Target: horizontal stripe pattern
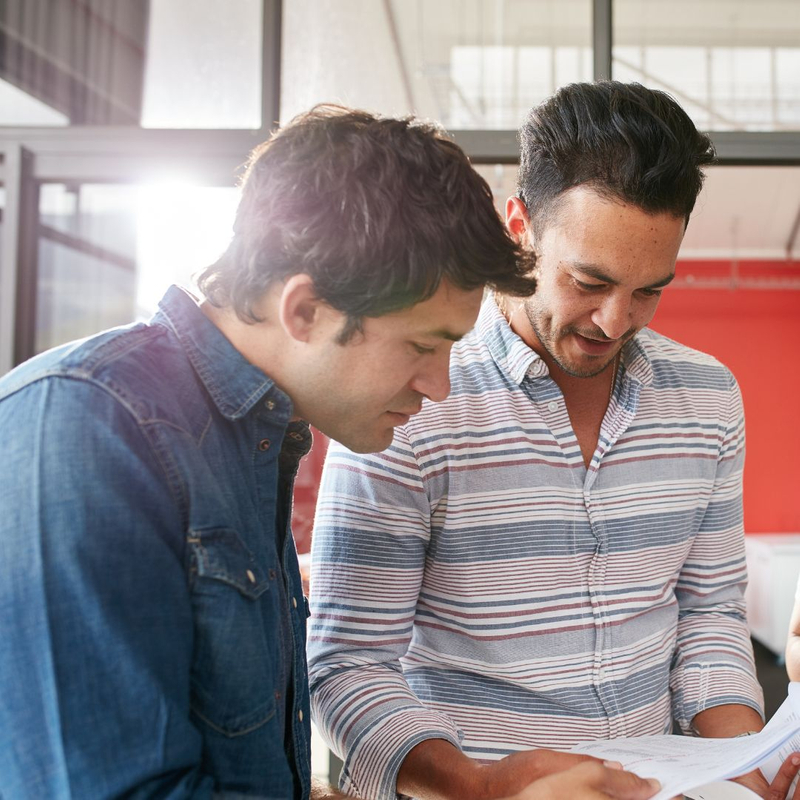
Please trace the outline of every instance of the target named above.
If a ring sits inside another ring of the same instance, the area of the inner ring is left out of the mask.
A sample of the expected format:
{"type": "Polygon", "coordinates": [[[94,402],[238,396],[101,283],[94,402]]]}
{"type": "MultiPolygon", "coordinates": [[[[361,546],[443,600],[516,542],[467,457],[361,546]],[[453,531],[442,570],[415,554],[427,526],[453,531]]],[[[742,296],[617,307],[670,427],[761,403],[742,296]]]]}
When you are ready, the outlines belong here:
{"type": "Polygon", "coordinates": [[[323,473],[313,539],[312,604],[309,649],[313,712],[323,735],[344,760],[343,788],[363,796],[394,799],[397,770],[410,749],[426,738],[448,739],[476,759],[490,760],[531,747],[567,748],[590,739],[666,733],[675,718],[686,731],[697,712],[722,703],[740,703],[762,710],[742,600],[746,577],[741,504],[744,434],[741,396],[731,373],[715,360],[644,329],[624,349],[616,387],[591,464],[586,468],[560,392],[543,361],[515,335],[490,300],[484,305],[475,332],[454,346],[451,359],[452,395],[442,404],[426,403],[383,454],[357,455],[333,443],[323,473]]]}

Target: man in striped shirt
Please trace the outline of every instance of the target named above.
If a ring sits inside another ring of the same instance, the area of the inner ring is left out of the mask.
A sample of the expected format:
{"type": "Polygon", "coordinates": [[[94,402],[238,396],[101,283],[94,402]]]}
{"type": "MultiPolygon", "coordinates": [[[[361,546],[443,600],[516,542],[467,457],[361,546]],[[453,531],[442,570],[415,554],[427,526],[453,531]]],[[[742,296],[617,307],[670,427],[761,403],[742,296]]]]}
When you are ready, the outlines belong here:
{"type": "MultiPolygon", "coordinates": [[[[678,250],[714,147],[670,96],[638,86],[607,82],[569,85],[533,111],[523,128],[519,193],[507,202],[507,225],[513,237],[538,253],[536,294],[526,299],[497,296],[486,299],[474,331],[452,348],[450,399],[423,410],[396,431],[392,447],[378,455],[357,455],[333,443],[324,471],[313,542],[312,615],[309,648],[313,710],[324,735],[344,760],[343,787],[365,797],[490,798],[514,791],[557,764],[557,754],[536,748],[568,749],[583,740],[667,733],[676,721],[684,733],[712,737],[737,735],[762,728],[762,694],[756,678],[742,599],[746,576],[742,527],[743,410],[734,376],[718,361],[648,330],[663,288],[673,279],[678,250]]],[[[741,779],[762,794],[769,788],[759,773],[741,779]]]]}

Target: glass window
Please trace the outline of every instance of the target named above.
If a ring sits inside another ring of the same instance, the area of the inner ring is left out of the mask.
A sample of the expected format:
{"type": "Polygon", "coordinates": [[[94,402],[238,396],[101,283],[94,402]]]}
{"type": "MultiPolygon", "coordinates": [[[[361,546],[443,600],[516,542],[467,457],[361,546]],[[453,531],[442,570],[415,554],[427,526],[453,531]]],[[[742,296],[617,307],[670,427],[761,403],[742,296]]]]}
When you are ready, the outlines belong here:
{"type": "Polygon", "coordinates": [[[238,195],[237,189],[172,184],[164,185],[82,185],[44,184],[40,196],[39,276],[37,293],[36,352],[70,340],[151,316],[167,286],[175,282],[193,288],[193,275],[217,258],[229,242],[238,195]]]}
{"type": "Polygon", "coordinates": [[[152,128],[261,128],[262,0],[82,0],[8,0],[0,8],[0,125],[30,126],[79,125],[139,125],[152,128]]]}
{"type": "Polygon", "coordinates": [[[261,92],[262,0],[150,0],[150,17],[141,126],[151,128],[257,129],[261,127],[261,92]]]}
{"type": "Polygon", "coordinates": [[[771,0],[761,3],[717,0],[614,0],[613,77],[620,80],[635,80],[651,87],[666,90],[681,103],[700,128],[707,130],[754,130],[767,131],[800,129],[800,4],[795,0],[771,0]]]}
{"type": "Polygon", "coordinates": [[[415,3],[399,0],[378,3],[373,0],[284,0],[281,119],[285,120],[319,102],[337,102],[395,115],[411,113],[435,119],[451,129],[516,129],[529,109],[566,82],[592,79],[591,0],[441,0],[415,3]]]}
{"type": "MultiPolygon", "coordinates": [[[[5,187],[0,181],[0,309],[3,309],[4,298],[3,294],[5,284],[3,268],[4,266],[4,231],[5,229],[4,220],[6,205],[6,192],[5,187]]],[[[3,158],[0,154],[0,166],[2,168],[3,158]]],[[[0,349],[4,346],[5,342],[0,341],[0,349]]],[[[0,335],[4,329],[0,324],[0,335]]],[[[0,367],[0,375],[3,371],[0,367]]]]}
{"type": "Polygon", "coordinates": [[[485,164],[483,165],[475,165],[475,169],[487,182],[492,192],[496,208],[502,219],[505,220],[505,205],[508,198],[516,194],[516,184],[518,168],[516,165],[500,164],[485,164]]]}

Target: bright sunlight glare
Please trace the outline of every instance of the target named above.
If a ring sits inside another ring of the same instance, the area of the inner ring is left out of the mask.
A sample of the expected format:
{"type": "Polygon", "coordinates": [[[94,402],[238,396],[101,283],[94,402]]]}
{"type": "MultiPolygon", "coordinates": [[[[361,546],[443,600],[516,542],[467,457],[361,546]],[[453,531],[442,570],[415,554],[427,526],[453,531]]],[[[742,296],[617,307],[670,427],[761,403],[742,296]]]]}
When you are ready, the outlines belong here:
{"type": "Polygon", "coordinates": [[[139,317],[149,317],[156,309],[159,300],[170,284],[177,283],[193,290],[195,286],[193,276],[218,258],[230,241],[239,192],[236,188],[198,186],[186,181],[170,181],[140,186],[137,192],[137,255],[138,267],[136,297],[137,313],[139,317]]]}

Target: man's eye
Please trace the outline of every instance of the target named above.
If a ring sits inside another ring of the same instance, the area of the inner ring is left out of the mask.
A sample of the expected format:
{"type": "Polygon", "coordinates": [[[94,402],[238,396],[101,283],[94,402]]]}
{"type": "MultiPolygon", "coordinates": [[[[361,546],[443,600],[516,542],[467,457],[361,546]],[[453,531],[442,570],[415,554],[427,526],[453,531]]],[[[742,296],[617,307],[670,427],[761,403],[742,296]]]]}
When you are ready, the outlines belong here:
{"type": "Polygon", "coordinates": [[[657,289],[643,288],[639,290],[642,295],[646,297],[657,297],[661,296],[663,289],[657,289]]]}
{"type": "Polygon", "coordinates": [[[415,351],[420,354],[430,354],[435,352],[435,348],[431,347],[428,347],[412,342],[412,346],[415,351]]]}
{"type": "Polygon", "coordinates": [[[606,284],[592,284],[583,282],[576,279],[573,279],[578,287],[583,290],[588,291],[596,291],[605,288],[606,284]]]}

